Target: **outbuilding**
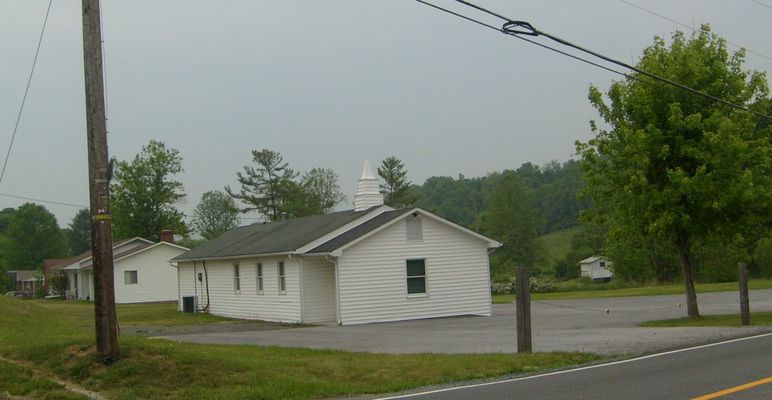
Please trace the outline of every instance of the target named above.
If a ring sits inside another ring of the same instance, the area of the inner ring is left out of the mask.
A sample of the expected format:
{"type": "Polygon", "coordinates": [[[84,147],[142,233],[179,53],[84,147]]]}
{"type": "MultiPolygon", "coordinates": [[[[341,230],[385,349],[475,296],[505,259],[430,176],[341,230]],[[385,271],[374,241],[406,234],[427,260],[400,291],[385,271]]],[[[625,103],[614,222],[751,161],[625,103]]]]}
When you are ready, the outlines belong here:
{"type": "Polygon", "coordinates": [[[600,280],[605,281],[610,280],[613,276],[613,272],[611,268],[612,264],[604,257],[598,256],[594,256],[580,261],[580,277],[588,277],[594,280],[600,280]]]}
{"type": "Polygon", "coordinates": [[[269,223],[260,223],[237,228],[172,259],[177,264],[180,293],[180,310],[201,311],[228,317],[298,323],[334,322],[341,324],[353,324],[463,315],[492,315],[488,251],[501,246],[498,242],[419,208],[394,209],[384,205],[377,179],[366,160],[362,176],[358,181],[353,210],[269,223]]]}

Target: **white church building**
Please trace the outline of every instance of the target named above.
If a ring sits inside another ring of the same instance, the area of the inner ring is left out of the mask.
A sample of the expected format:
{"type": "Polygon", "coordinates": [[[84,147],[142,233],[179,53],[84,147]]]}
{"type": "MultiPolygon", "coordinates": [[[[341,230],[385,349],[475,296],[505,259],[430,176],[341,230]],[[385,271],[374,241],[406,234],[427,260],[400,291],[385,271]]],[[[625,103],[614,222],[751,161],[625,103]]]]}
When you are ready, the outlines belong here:
{"type": "Polygon", "coordinates": [[[341,325],[463,315],[492,315],[489,262],[489,250],[499,247],[500,243],[419,208],[394,209],[384,205],[377,177],[366,160],[354,199],[354,209],[327,214],[238,227],[171,260],[177,267],[180,311],[203,311],[222,316],[294,323],[336,322],[341,325]]]}

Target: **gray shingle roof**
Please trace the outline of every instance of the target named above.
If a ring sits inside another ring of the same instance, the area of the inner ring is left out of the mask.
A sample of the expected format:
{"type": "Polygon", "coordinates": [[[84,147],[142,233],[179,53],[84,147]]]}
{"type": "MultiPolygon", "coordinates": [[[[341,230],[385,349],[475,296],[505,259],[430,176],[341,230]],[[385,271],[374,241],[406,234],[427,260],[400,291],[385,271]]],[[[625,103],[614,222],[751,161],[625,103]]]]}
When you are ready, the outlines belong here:
{"type": "Polygon", "coordinates": [[[296,218],[278,222],[254,224],[233,229],[195,248],[172,259],[174,261],[234,257],[250,255],[280,253],[293,251],[361,217],[374,210],[378,206],[360,211],[350,210],[315,216],[296,218]]]}
{"type": "Polygon", "coordinates": [[[387,223],[404,215],[413,209],[401,209],[399,210],[387,211],[330,240],[311,250],[307,253],[329,253],[353,241],[387,223]]]}

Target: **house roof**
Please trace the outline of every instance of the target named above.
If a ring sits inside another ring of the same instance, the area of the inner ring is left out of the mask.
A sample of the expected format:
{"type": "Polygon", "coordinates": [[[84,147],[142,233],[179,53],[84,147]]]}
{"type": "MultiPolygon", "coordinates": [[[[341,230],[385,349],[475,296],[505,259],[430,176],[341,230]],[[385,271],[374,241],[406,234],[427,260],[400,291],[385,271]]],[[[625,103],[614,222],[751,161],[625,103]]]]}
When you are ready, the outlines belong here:
{"type": "Polygon", "coordinates": [[[408,214],[417,213],[436,220],[487,243],[490,248],[500,247],[500,243],[444,219],[419,208],[409,208],[397,210],[376,206],[360,211],[349,210],[330,214],[300,218],[278,222],[251,225],[234,229],[188,252],[175,257],[170,261],[186,261],[237,258],[249,256],[297,253],[302,254],[332,254],[356,243],[396,222],[408,214]],[[369,214],[373,215],[369,219],[363,218],[369,214]]]}
{"type": "Polygon", "coordinates": [[[387,223],[404,215],[413,209],[402,209],[398,210],[386,211],[346,232],[324,243],[307,252],[310,253],[328,253],[333,251],[365,235],[387,223]]]}
{"type": "MultiPolygon", "coordinates": [[[[125,239],[114,243],[113,250],[119,249],[123,245],[133,241],[139,242],[139,244],[126,250],[119,252],[113,252],[113,258],[114,261],[140,253],[156,246],[165,245],[175,247],[184,250],[190,250],[177,244],[161,241],[155,243],[143,238],[135,237],[136,238],[125,239]]],[[[91,251],[89,250],[77,256],[67,260],[68,262],[54,268],[56,269],[77,270],[91,270],[93,262],[91,251]]]]}
{"type": "Polygon", "coordinates": [[[579,262],[579,264],[587,264],[592,263],[599,260],[606,260],[606,258],[605,257],[597,256],[593,256],[579,262]]]}
{"type": "Polygon", "coordinates": [[[295,218],[283,221],[268,223],[258,223],[233,229],[195,248],[172,259],[172,261],[187,261],[237,257],[241,256],[283,253],[290,253],[307,244],[370,213],[380,206],[376,206],[360,211],[349,210],[327,214],[314,216],[295,218]]]}

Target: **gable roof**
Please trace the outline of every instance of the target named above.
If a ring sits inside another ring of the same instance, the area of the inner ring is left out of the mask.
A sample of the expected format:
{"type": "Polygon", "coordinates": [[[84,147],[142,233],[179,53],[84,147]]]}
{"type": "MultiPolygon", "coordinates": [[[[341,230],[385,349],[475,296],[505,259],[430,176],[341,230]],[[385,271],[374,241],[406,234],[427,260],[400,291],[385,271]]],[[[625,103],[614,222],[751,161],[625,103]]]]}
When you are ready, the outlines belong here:
{"type": "Polygon", "coordinates": [[[589,264],[600,260],[604,261],[608,261],[606,257],[600,256],[592,256],[590,257],[585,259],[579,262],[579,264],[589,264]]]}
{"type": "Polygon", "coordinates": [[[172,259],[171,261],[185,261],[232,258],[254,255],[283,254],[292,252],[376,210],[380,206],[375,206],[361,211],[348,210],[323,215],[295,218],[283,221],[268,223],[259,223],[236,228],[225,233],[195,248],[172,259]]]}
{"type": "Polygon", "coordinates": [[[411,211],[411,209],[403,209],[399,210],[394,210],[385,212],[330,240],[307,252],[309,253],[329,253],[377,229],[387,223],[404,215],[411,211]]]}

